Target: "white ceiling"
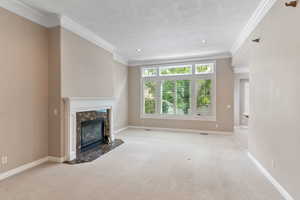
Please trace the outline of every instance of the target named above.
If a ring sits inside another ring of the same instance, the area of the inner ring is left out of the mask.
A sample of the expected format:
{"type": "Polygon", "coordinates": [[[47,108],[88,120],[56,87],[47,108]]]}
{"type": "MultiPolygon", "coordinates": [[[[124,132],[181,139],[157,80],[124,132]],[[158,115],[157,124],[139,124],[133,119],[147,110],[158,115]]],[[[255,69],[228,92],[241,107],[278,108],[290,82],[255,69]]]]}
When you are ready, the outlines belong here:
{"type": "Polygon", "coordinates": [[[223,52],[229,52],[234,42],[252,14],[259,4],[260,0],[100,0],[21,0],[25,3],[33,7],[39,8],[47,11],[67,16],[95,33],[112,44],[117,48],[117,53],[130,60],[160,59],[174,57],[183,57],[213,54],[223,52]],[[135,49],[143,49],[139,54],[135,49]],[[207,40],[206,44],[202,44],[202,40],[207,40]]]}

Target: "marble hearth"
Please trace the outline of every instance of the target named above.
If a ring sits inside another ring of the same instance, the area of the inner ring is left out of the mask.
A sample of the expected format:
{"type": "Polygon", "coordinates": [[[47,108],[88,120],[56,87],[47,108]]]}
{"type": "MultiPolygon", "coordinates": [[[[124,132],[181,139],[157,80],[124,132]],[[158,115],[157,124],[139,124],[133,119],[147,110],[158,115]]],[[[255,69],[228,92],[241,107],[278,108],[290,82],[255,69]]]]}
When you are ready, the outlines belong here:
{"type": "MultiPolygon", "coordinates": [[[[89,149],[82,151],[81,135],[80,131],[82,131],[82,123],[90,122],[95,123],[99,122],[103,129],[97,131],[103,131],[103,140],[98,140],[105,145],[100,147],[102,148],[109,149],[116,146],[115,138],[113,130],[113,119],[114,99],[106,98],[73,98],[64,98],[65,107],[65,127],[65,141],[66,161],[73,161],[88,153],[92,154],[86,159],[93,159],[96,155],[94,152],[90,153],[89,149]]],[[[123,142],[118,141],[117,144],[121,143],[123,142]]]]}

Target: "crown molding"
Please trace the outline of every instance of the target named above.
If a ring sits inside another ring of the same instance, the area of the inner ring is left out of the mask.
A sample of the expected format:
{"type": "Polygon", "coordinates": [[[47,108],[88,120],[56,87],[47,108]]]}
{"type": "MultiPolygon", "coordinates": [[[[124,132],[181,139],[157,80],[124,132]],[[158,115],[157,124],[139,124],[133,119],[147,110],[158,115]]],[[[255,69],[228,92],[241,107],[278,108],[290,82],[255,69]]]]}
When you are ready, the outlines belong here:
{"type": "Polygon", "coordinates": [[[27,19],[33,22],[48,28],[54,27],[59,25],[64,28],[74,33],[113,54],[113,59],[125,65],[128,65],[128,60],[121,56],[115,53],[116,49],[112,44],[100,37],[96,34],[70,18],[66,16],[62,16],[55,14],[50,13],[33,8],[18,0],[0,0],[0,6],[7,10],[27,19]]]}
{"type": "Polygon", "coordinates": [[[110,43],[99,36],[95,33],[91,31],[87,28],[76,22],[70,18],[66,16],[61,16],[60,19],[60,26],[66,29],[67,30],[72,32],[87,40],[101,48],[102,48],[113,54],[113,59],[118,62],[125,65],[128,65],[128,60],[120,55],[116,53],[116,47],[110,43]]]}
{"type": "Polygon", "coordinates": [[[128,66],[128,59],[125,58],[121,56],[115,52],[113,54],[114,60],[124,65],[128,66]]]}
{"type": "Polygon", "coordinates": [[[87,28],[74,21],[70,18],[66,16],[61,16],[60,21],[60,26],[78,35],[87,40],[104,49],[112,53],[114,53],[115,49],[115,47],[111,44],[105,40],[98,36],[98,35],[91,31],[87,28]]]}
{"type": "Polygon", "coordinates": [[[237,74],[246,73],[250,73],[250,69],[247,67],[237,67],[233,68],[234,73],[237,74]]]}
{"type": "Polygon", "coordinates": [[[189,57],[174,58],[158,59],[140,60],[129,60],[129,61],[128,65],[132,67],[139,66],[149,66],[153,65],[164,64],[179,63],[192,62],[217,59],[227,58],[231,58],[232,56],[230,52],[224,52],[222,53],[208,54],[195,56],[189,57]]]}
{"type": "Polygon", "coordinates": [[[1,7],[10,11],[33,22],[41,25],[48,28],[59,25],[59,19],[57,15],[44,12],[42,12],[27,5],[20,1],[16,0],[0,0],[0,7],[1,7]]]}
{"type": "Polygon", "coordinates": [[[261,21],[272,7],[276,2],[278,0],[262,0],[259,4],[257,8],[252,15],[248,21],[245,26],[240,33],[237,39],[233,45],[231,49],[231,52],[233,56],[239,49],[247,39],[261,21]]]}

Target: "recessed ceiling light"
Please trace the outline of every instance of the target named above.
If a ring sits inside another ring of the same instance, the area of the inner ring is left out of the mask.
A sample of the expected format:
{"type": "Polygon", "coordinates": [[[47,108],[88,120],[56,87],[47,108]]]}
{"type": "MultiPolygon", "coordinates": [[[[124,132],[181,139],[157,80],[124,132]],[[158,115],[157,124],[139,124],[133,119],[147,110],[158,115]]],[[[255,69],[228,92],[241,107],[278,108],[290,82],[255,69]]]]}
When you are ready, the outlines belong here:
{"type": "Polygon", "coordinates": [[[136,52],[140,53],[142,50],[140,49],[136,49],[136,52]]]}
{"type": "Polygon", "coordinates": [[[203,39],[202,42],[204,44],[208,43],[207,42],[207,40],[203,39]]]}

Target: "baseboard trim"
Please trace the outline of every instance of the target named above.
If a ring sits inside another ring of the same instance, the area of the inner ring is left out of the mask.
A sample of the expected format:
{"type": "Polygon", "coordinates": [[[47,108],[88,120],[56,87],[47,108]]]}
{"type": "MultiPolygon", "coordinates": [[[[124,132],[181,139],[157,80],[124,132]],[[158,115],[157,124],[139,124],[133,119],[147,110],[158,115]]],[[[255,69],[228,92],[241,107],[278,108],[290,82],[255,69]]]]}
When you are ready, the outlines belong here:
{"type": "Polygon", "coordinates": [[[284,187],[280,185],[278,181],[270,174],[256,158],[249,152],[248,151],[248,156],[250,159],[257,167],[266,178],[270,181],[283,197],[287,200],[295,200],[284,188],[284,187]]]}
{"type": "Polygon", "coordinates": [[[51,162],[62,163],[66,160],[65,157],[58,157],[48,156],[48,161],[51,162]]]}
{"type": "Polygon", "coordinates": [[[127,126],[122,128],[121,128],[114,131],[115,134],[119,134],[120,132],[124,131],[130,127],[127,126]]]}
{"type": "Polygon", "coordinates": [[[250,128],[247,126],[234,126],[234,130],[239,130],[241,129],[246,130],[250,128]]]}
{"type": "Polygon", "coordinates": [[[43,158],[24,165],[18,167],[14,169],[12,169],[6,172],[0,173],[0,181],[5,179],[23,172],[30,169],[47,162],[52,162],[61,163],[65,161],[65,158],[63,157],[58,157],[48,156],[43,158]]]}
{"type": "Polygon", "coordinates": [[[170,128],[153,127],[137,126],[128,126],[128,128],[139,129],[148,129],[152,130],[169,131],[180,132],[197,133],[204,133],[218,135],[232,135],[233,133],[234,132],[217,131],[198,130],[194,129],[186,129],[170,128]]]}
{"type": "Polygon", "coordinates": [[[0,181],[15,175],[32,168],[42,164],[46,162],[48,162],[48,157],[46,157],[41,159],[40,159],[27,164],[21,166],[3,173],[0,173],[0,181]]]}

